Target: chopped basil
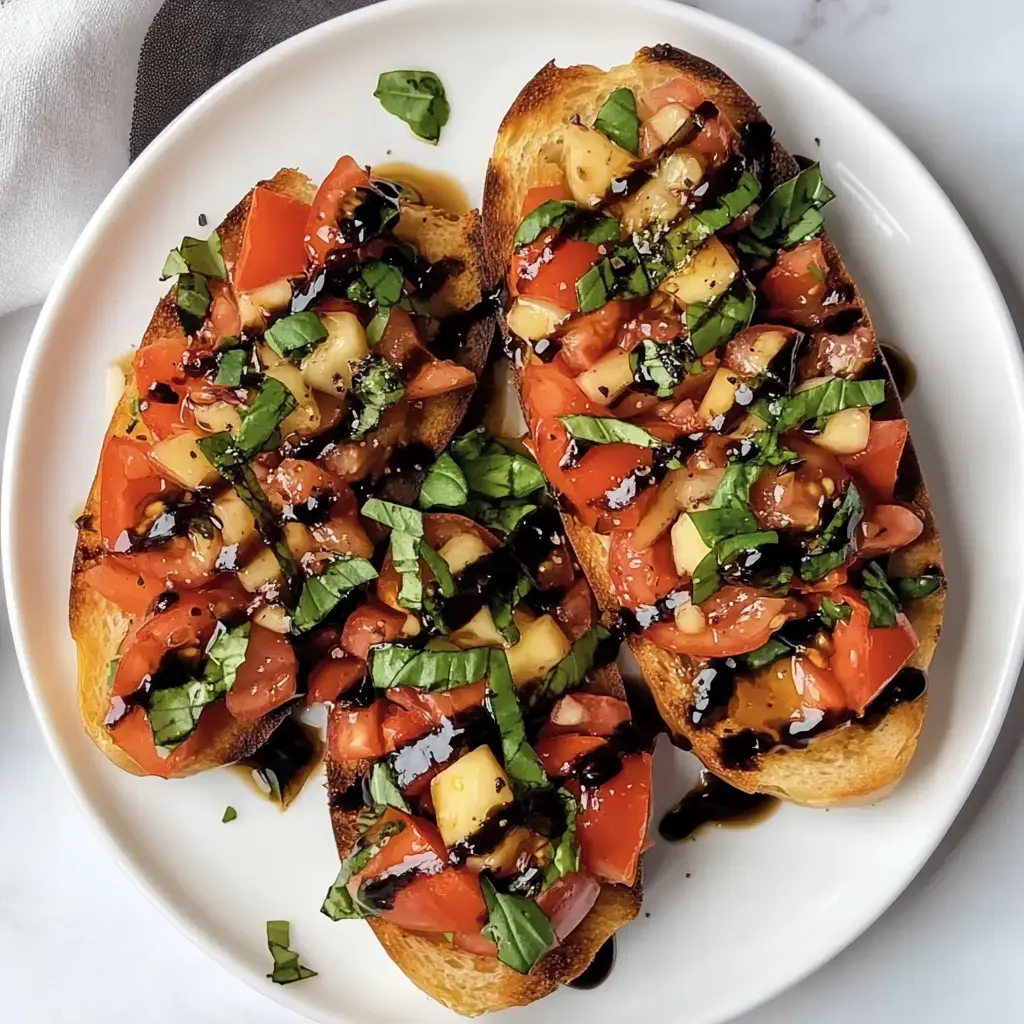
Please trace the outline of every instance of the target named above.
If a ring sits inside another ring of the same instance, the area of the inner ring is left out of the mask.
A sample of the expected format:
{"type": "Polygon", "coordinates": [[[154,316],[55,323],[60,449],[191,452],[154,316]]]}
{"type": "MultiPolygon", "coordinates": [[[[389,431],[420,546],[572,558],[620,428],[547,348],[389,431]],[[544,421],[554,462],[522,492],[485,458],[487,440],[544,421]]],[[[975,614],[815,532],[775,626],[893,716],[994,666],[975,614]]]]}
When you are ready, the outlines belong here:
{"type": "Polygon", "coordinates": [[[164,280],[177,275],[192,272],[208,277],[226,278],[227,274],[219,236],[215,230],[207,239],[200,239],[189,236],[183,238],[179,248],[171,250],[165,262],[160,279],[164,280]]]}
{"type": "Polygon", "coordinates": [[[315,345],[327,338],[328,333],[319,316],[312,311],[306,310],[281,318],[265,331],[264,338],[268,345],[282,358],[300,358],[308,354],[315,345]]]}
{"type": "Polygon", "coordinates": [[[826,596],[822,598],[818,614],[825,626],[830,629],[834,629],[839,622],[848,622],[851,617],[852,611],[849,605],[844,602],[838,602],[826,596]]]}
{"type": "Polygon", "coordinates": [[[761,189],[760,181],[750,171],[743,171],[735,189],[721,197],[717,203],[694,214],[694,218],[711,233],[719,232],[743,213],[757,198],[761,189]]]}
{"type": "Polygon", "coordinates": [[[397,782],[397,775],[393,766],[385,760],[379,760],[374,764],[369,777],[368,788],[370,796],[374,809],[380,811],[389,806],[405,812],[410,812],[410,807],[402,794],[397,782]]]}
{"type": "Polygon", "coordinates": [[[317,972],[302,965],[298,954],[290,949],[290,926],[288,921],[267,921],[266,926],[268,947],[273,957],[274,964],[272,973],[266,976],[276,983],[284,985],[316,976],[317,972]]]}
{"type": "Polygon", "coordinates": [[[427,564],[434,576],[443,597],[452,597],[455,592],[455,585],[448,564],[442,556],[422,539],[419,543],[419,554],[427,564]]]}
{"type": "Polygon", "coordinates": [[[346,297],[359,304],[381,308],[394,306],[399,303],[403,296],[404,278],[401,268],[378,259],[369,259],[360,268],[358,277],[350,282],[346,290],[346,297]]]}
{"type": "Polygon", "coordinates": [[[429,508],[439,506],[454,508],[460,507],[467,501],[469,494],[468,482],[464,473],[450,453],[446,451],[441,454],[428,471],[421,487],[418,501],[421,508],[429,508]]]}
{"type": "Polygon", "coordinates": [[[774,531],[756,531],[734,535],[723,539],[717,544],[716,553],[719,564],[723,566],[735,561],[740,554],[765,546],[778,543],[778,533],[774,531]]]}
{"type": "Polygon", "coordinates": [[[662,447],[664,442],[655,437],[646,430],[631,423],[611,417],[601,417],[582,415],[566,415],[557,417],[566,427],[573,438],[598,444],[617,443],[631,444],[648,448],[662,447]]]}
{"type": "Polygon", "coordinates": [[[744,502],[737,505],[728,504],[722,507],[690,512],[689,517],[704,543],[713,548],[722,539],[735,535],[756,531],[758,521],[744,502]]]}
{"type": "Polygon", "coordinates": [[[401,584],[397,599],[400,606],[411,611],[422,610],[424,590],[420,574],[419,551],[419,538],[412,534],[395,528],[390,535],[390,549],[393,568],[401,575],[401,584]]]}
{"type": "Polygon", "coordinates": [[[607,304],[614,294],[615,282],[615,276],[610,263],[607,259],[603,259],[578,279],[576,283],[577,299],[581,312],[585,314],[595,311],[607,304]]]}
{"type": "Polygon", "coordinates": [[[237,819],[238,815],[234,807],[228,805],[225,810],[221,819],[222,823],[228,823],[237,819]]]}
{"type": "Polygon", "coordinates": [[[554,700],[581,685],[594,664],[596,653],[601,643],[609,639],[611,634],[603,625],[596,625],[591,627],[573,643],[568,654],[551,670],[543,681],[533,691],[530,698],[531,705],[535,705],[544,700],[554,700]]]}
{"type": "Polygon", "coordinates": [[[407,533],[417,538],[422,537],[424,529],[422,513],[415,509],[395,503],[375,498],[371,498],[366,501],[360,510],[362,515],[400,532],[407,533]]]}
{"type": "Polygon", "coordinates": [[[854,537],[856,529],[863,516],[864,506],[857,488],[851,483],[831,519],[822,532],[811,540],[806,546],[808,554],[801,558],[799,571],[802,579],[808,582],[814,582],[845,563],[854,551],[854,537]]]}
{"type": "Polygon", "coordinates": [[[245,459],[250,459],[268,446],[268,442],[275,442],[269,447],[276,447],[280,442],[279,424],[296,408],[296,399],[284,384],[275,378],[265,377],[256,396],[250,404],[242,409],[241,424],[234,443],[245,459]]]}
{"type": "Polygon", "coordinates": [[[499,580],[496,587],[492,588],[488,596],[488,605],[495,626],[508,644],[515,644],[520,638],[518,627],[514,624],[513,613],[518,604],[534,589],[534,581],[527,570],[520,565],[519,572],[510,580],[499,580]]]}
{"type": "Polygon", "coordinates": [[[487,528],[508,534],[512,534],[526,518],[538,510],[538,504],[511,502],[492,503],[479,500],[470,500],[465,507],[465,511],[468,516],[487,528]]]}
{"type": "Polygon", "coordinates": [[[391,306],[380,305],[376,310],[372,318],[366,328],[366,334],[367,340],[370,345],[375,345],[379,343],[383,337],[390,319],[391,311],[391,306]]]}
{"type": "Polygon", "coordinates": [[[439,139],[441,129],[447,124],[450,114],[450,108],[443,85],[436,75],[428,71],[399,70],[380,74],[374,94],[386,111],[403,120],[417,136],[431,143],[436,143],[439,139]]]}
{"type": "Polygon", "coordinates": [[[490,446],[485,454],[466,463],[463,468],[469,488],[474,492],[489,498],[522,498],[544,487],[544,476],[535,462],[529,457],[511,451],[496,443],[490,446]]]}
{"type": "Polygon", "coordinates": [[[405,828],[404,821],[394,820],[383,823],[374,830],[371,838],[368,833],[360,838],[349,855],[342,861],[337,877],[329,889],[320,911],[334,921],[345,919],[358,919],[379,915],[383,909],[361,898],[359,894],[354,896],[348,889],[348,881],[363,870],[383,849],[389,840],[405,828]]]}
{"type": "Polygon", "coordinates": [[[355,419],[352,436],[358,440],[378,425],[385,410],[400,401],[404,393],[404,385],[394,368],[384,359],[371,355],[354,365],[350,398],[358,401],[358,409],[355,419]]]}
{"type": "Polygon", "coordinates": [[[107,687],[109,691],[113,687],[119,663],[122,655],[118,654],[108,660],[107,665],[107,687]]]}
{"type": "Polygon", "coordinates": [[[481,875],[481,885],[489,919],[487,926],[483,930],[483,935],[496,944],[500,961],[519,973],[526,974],[555,943],[555,935],[551,923],[534,900],[525,897],[501,893],[495,889],[489,878],[481,875]]]}
{"type": "Polygon", "coordinates": [[[190,273],[183,273],[178,276],[176,291],[176,303],[180,312],[197,319],[202,319],[209,310],[211,298],[205,278],[202,274],[190,273]]]}
{"type": "Polygon", "coordinates": [[[634,94],[629,88],[621,87],[612,91],[600,109],[594,127],[617,145],[634,155],[639,152],[639,131],[640,123],[634,94]]]}
{"type": "Polygon", "coordinates": [[[550,229],[563,233],[568,228],[570,237],[577,237],[595,244],[618,240],[621,228],[619,221],[611,217],[583,209],[571,200],[550,200],[543,203],[524,217],[515,234],[513,243],[516,248],[530,244],[550,229]]]}
{"type": "Polygon", "coordinates": [[[560,788],[557,792],[562,801],[566,816],[566,826],[563,832],[552,840],[551,858],[544,870],[544,889],[549,888],[560,878],[579,870],[580,864],[580,852],[578,843],[576,822],[578,807],[576,800],[566,789],[560,788]]]}
{"type": "Polygon", "coordinates": [[[792,648],[786,643],[780,640],[772,638],[760,647],[738,658],[748,670],[755,671],[768,665],[783,657],[792,653],[792,648]]]}
{"type": "Polygon", "coordinates": [[[813,419],[823,419],[849,408],[865,408],[881,404],[885,399],[885,381],[880,379],[856,381],[839,378],[834,378],[822,384],[788,396],[758,401],[751,410],[754,415],[767,422],[774,421],[774,429],[778,434],[813,419]]]}
{"type": "Polygon", "coordinates": [[[504,765],[516,793],[549,785],[547,776],[539,759],[527,739],[526,730],[515,687],[504,650],[496,649],[483,649],[489,656],[487,668],[487,708],[498,727],[501,738],[504,765]]]}
{"type": "Polygon", "coordinates": [[[926,574],[921,576],[900,578],[893,581],[896,592],[901,602],[905,602],[925,597],[939,590],[943,583],[942,575],[926,574]]]}
{"type": "Polygon", "coordinates": [[[631,240],[615,247],[612,253],[604,258],[577,280],[576,285],[577,298],[581,313],[588,313],[599,309],[615,296],[628,299],[648,296],[668,272],[657,253],[652,258],[640,252],[635,241],[631,240]]]}
{"type": "Polygon", "coordinates": [[[488,674],[488,648],[479,648],[463,651],[420,649],[393,644],[380,644],[371,650],[370,675],[375,688],[388,689],[404,685],[423,691],[445,691],[479,681],[488,674]]]}
{"type": "Polygon", "coordinates": [[[635,383],[641,386],[653,386],[659,399],[671,397],[675,388],[692,372],[695,354],[688,340],[683,340],[661,343],[646,338],[631,355],[635,383]]]}
{"type": "Polygon", "coordinates": [[[714,304],[691,303],[686,306],[685,316],[690,342],[696,355],[702,356],[724,343],[750,324],[755,308],[755,292],[747,285],[741,288],[734,288],[727,292],[714,304]]]}
{"type": "Polygon", "coordinates": [[[886,574],[877,563],[872,562],[864,567],[861,576],[861,594],[870,611],[870,628],[894,627],[897,623],[897,616],[902,610],[900,599],[889,584],[886,574]]]}
{"type": "Polygon", "coordinates": [[[718,562],[716,553],[713,549],[701,561],[694,570],[691,583],[692,593],[691,599],[693,604],[698,605],[702,603],[714,594],[721,585],[721,578],[718,572],[718,562]]]}
{"type": "Polygon", "coordinates": [[[246,622],[230,630],[219,623],[206,649],[206,663],[201,677],[177,686],[152,690],[149,696],[148,712],[155,745],[171,748],[182,742],[194,730],[205,707],[229,691],[233,686],[237,671],[245,658],[251,625],[246,622]]]}
{"type": "Polygon", "coordinates": [[[738,244],[741,251],[760,256],[772,256],[775,250],[791,248],[817,234],[823,226],[822,208],[836,196],[823,181],[819,164],[813,164],[775,188],[755,214],[748,229],[741,237],[738,244]]]}
{"type": "Polygon", "coordinates": [[[248,357],[246,350],[240,347],[221,349],[218,355],[217,360],[218,368],[214,383],[225,387],[236,388],[240,386],[248,357]]]}
{"type": "Polygon", "coordinates": [[[368,560],[354,555],[337,555],[321,575],[308,578],[303,585],[292,621],[292,632],[305,633],[320,623],[351,590],[377,577],[377,572],[368,560]]]}

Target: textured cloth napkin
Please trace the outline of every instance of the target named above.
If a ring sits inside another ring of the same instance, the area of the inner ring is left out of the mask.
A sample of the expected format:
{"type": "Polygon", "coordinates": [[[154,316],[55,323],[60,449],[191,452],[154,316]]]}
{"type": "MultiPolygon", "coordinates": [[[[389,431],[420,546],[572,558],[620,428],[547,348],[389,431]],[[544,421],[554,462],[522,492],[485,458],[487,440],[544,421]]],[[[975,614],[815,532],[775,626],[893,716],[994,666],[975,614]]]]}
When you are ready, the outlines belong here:
{"type": "Polygon", "coordinates": [[[222,77],[271,46],[304,29],[376,0],[14,0],[0,0],[0,315],[42,301],[72,245],[100,202],[132,160],[179,112],[222,77]]]}

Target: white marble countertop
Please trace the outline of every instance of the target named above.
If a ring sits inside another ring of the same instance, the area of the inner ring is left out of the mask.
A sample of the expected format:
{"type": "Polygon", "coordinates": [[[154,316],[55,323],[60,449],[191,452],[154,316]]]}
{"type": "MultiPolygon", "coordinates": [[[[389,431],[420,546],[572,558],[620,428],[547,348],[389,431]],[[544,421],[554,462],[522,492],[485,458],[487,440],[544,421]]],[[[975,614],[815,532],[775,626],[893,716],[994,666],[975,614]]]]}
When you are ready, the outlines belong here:
{"type": "MultiPolygon", "coordinates": [[[[46,751],[23,691],[5,618],[0,624],[0,779],[0,1017],[23,1024],[104,1021],[108,1024],[201,1024],[244,1020],[250,1024],[291,1024],[300,1018],[249,989],[192,947],[148,902],[112,862],[103,844],[84,821],[46,751]]],[[[1024,192],[1017,160],[1024,161],[1024,91],[1019,88],[1024,9],[1017,0],[700,0],[696,5],[749,27],[809,59],[870,108],[912,148],[951,196],[989,258],[1024,336],[1024,192]]],[[[1024,817],[1024,755],[1016,748],[1024,711],[1024,691],[1017,694],[998,746],[972,798],[928,867],[892,909],[856,943],[801,985],[741,1019],[744,1024],[780,1024],[801,1021],[860,1024],[867,1015],[882,1024],[911,1020],[1016,1019],[1024,994],[1019,950],[1024,947],[1024,875],[1020,870],[1024,817]]],[[[17,369],[37,309],[0,319],[0,421],[5,425],[17,369]]],[[[962,345],[968,359],[969,338],[949,338],[947,344],[962,345]]]]}

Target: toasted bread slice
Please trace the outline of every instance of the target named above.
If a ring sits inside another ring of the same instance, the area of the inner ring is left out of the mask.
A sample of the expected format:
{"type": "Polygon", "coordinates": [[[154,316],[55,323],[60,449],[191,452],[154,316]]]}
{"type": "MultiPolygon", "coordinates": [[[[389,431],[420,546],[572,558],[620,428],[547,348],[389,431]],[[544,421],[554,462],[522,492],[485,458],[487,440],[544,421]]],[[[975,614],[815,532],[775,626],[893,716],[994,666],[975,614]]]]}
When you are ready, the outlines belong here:
{"type": "MultiPolygon", "coordinates": [[[[587,968],[605,941],[638,915],[643,897],[640,871],[632,887],[603,883],[596,903],[581,924],[561,944],[545,954],[528,974],[519,974],[496,959],[463,952],[441,938],[413,933],[381,919],[370,919],[370,926],[390,956],[417,987],[455,1012],[468,1016],[529,1004],[579,976],[587,968]]],[[[339,762],[327,757],[327,778],[333,829],[340,858],[348,855],[358,835],[358,811],[348,809],[343,795],[358,784],[371,765],[370,761],[339,762]]],[[[624,699],[625,690],[617,667],[613,664],[591,671],[583,690],[624,699]]]]}
{"type": "MultiPolygon", "coordinates": [[[[98,529],[99,477],[97,473],[86,503],[73,561],[70,601],[70,628],[78,648],[80,712],[88,733],[100,749],[118,766],[137,775],[143,772],[112,740],[104,722],[109,709],[108,666],[132,624],[132,618],[85,583],[83,573],[98,561],[102,548],[98,529]]],[[[460,260],[462,269],[452,275],[431,299],[431,312],[440,315],[472,308],[480,302],[484,289],[483,257],[479,214],[475,211],[460,217],[428,207],[404,206],[398,233],[432,261],[445,256],[460,260]]],[[[253,723],[239,723],[219,731],[221,741],[206,748],[203,757],[191,763],[187,775],[243,758],[262,745],[288,712],[285,707],[253,723]]],[[[422,401],[411,439],[427,445],[435,451],[442,450],[455,432],[472,397],[470,388],[422,401]]],[[[493,317],[483,316],[472,323],[456,360],[479,376],[484,368],[494,328],[493,317]]],[[[142,347],[168,337],[183,337],[173,288],[159,301],[141,343],[142,347]]],[[[218,228],[224,258],[229,270],[238,258],[252,191],[233,208],[218,228]]],[[[307,203],[313,200],[317,186],[295,169],[282,169],[272,179],[258,183],[264,187],[307,203]]],[[[125,388],[111,420],[107,436],[125,435],[133,418],[131,410],[138,396],[133,373],[128,372],[125,388]]],[[[145,437],[138,429],[132,436],[145,437]]]]}
{"type": "MultiPolygon", "coordinates": [[[[666,45],[640,50],[631,63],[606,71],[590,66],[557,67],[549,63],[523,88],[502,122],[486,178],[484,208],[484,240],[491,274],[506,274],[526,192],[535,184],[548,184],[544,174],[559,151],[565,127],[574,115],[590,125],[613,88],[628,87],[638,94],[685,75],[737,126],[764,120],[754,100],[722,70],[700,58],[666,45]]],[[[708,662],[663,650],[639,635],[628,640],[670,732],[685,738],[706,766],[742,791],[767,793],[807,805],[830,806],[883,794],[899,780],[915,750],[926,707],[926,697],[894,705],[876,724],[854,723],[816,739],[803,749],[776,749],[759,757],[753,767],[735,768],[723,763],[719,753],[719,737],[739,729],[727,719],[712,729],[696,730],[689,721],[696,676],[708,662]]],[[[909,440],[900,469],[900,491],[924,519],[924,532],[916,542],[892,556],[889,564],[902,576],[942,565],[942,555],[932,507],[909,440]]],[[[563,515],[566,529],[605,613],[614,614],[620,608],[611,591],[608,570],[608,541],[570,514],[563,515]]],[[[924,671],[930,662],[939,637],[944,591],[913,601],[907,612],[921,643],[910,664],[924,671]]],[[[800,167],[777,140],[773,142],[769,189],[794,175],[800,167]]],[[[832,269],[852,290],[868,329],[873,331],[867,309],[830,238],[824,236],[824,251],[832,269]]],[[[889,367],[888,403],[881,408],[886,419],[903,416],[889,367]]]]}

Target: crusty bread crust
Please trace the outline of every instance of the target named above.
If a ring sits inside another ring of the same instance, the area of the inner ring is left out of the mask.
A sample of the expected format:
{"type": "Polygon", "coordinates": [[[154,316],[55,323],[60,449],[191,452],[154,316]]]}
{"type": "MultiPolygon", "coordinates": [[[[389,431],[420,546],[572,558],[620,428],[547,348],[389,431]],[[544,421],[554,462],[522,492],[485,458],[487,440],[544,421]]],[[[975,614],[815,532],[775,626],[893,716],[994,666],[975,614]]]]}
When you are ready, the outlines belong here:
{"type": "MultiPolygon", "coordinates": [[[[82,573],[98,562],[102,549],[98,528],[99,477],[98,471],[84,509],[84,527],[79,531],[72,571],[69,615],[71,631],[78,647],[80,712],[87,731],[98,747],[118,766],[134,774],[142,774],[138,766],[113,741],[104,723],[109,707],[108,666],[132,624],[132,618],[85,583],[82,573]]],[[[462,260],[463,269],[451,277],[432,299],[431,311],[439,315],[472,307],[479,302],[484,290],[483,253],[479,213],[456,216],[428,207],[409,206],[404,209],[398,233],[432,261],[448,255],[462,260]]],[[[244,758],[261,746],[289,712],[287,706],[253,723],[236,723],[220,732],[220,742],[207,748],[182,774],[189,774],[244,758]]],[[[471,399],[471,388],[417,403],[413,438],[440,452],[452,437],[471,399]]],[[[493,317],[484,317],[472,326],[457,359],[479,377],[485,365],[494,326],[493,317]]],[[[144,346],[169,337],[183,338],[173,287],[157,305],[140,345],[144,346]]],[[[226,265],[231,268],[238,258],[252,194],[251,190],[217,228],[226,265]]],[[[316,193],[316,185],[295,169],[283,169],[261,186],[308,203],[316,193]]],[[[107,430],[107,437],[127,434],[133,400],[138,397],[133,373],[128,372],[124,391],[107,430]]],[[[146,438],[144,427],[131,436],[146,438]]]]}
{"type": "MultiPolygon", "coordinates": [[[[484,242],[491,275],[506,274],[525,194],[534,184],[550,182],[551,166],[558,164],[563,130],[573,114],[591,124],[610,91],[629,86],[639,95],[682,75],[691,78],[706,96],[736,125],[764,120],[754,100],[722,70],[700,58],[666,45],[639,50],[632,62],[606,71],[590,66],[559,68],[549,63],[524,87],[502,122],[487,173],[484,203],[484,242]]],[[[878,724],[871,727],[855,723],[816,739],[804,749],[778,749],[759,757],[755,767],[742,771],[723,764],[719,756],[718,736],[731,729],[727,719],[712,730],[693,729],[688,714],[695,677],[707,662],[662,650],[641,636],[628,641],[669,730],[686,738],[706,766],[742,791],[767,793],[811,806],[832,806],[884,794],[901,778],[914,752],[926,709],[927,697],[893,707],[878,724]]],[[[901,487],[926,523],[921,539],[891,557],[890,564],[897,574],[906,575],[942,565],[942,553],[931,503],[909,439],[901,468],[901,487]]],[[[608,542],[572,515],[563,514],[567,532],[605,613],[614,614],[620,605],[611,592],[608,570],[608,542]]],[[[924,671],[930,662],[940,634],[944,589],[912,604],[907,612],[921,643],[910,664],[924,671]]],[[[864,324],[873,331],[866,306],[831,239],[823,238],[826,258],[841,280],[851,287],[864,312],[864,324]]],[[[771,188],[795,174],[799,166],[776,139],[772,150],[771,188]]],[[[891,419],[904,415],[893,385],[883,414],[891,419]]]]}
{"type": "MultiPolygon", "coordinates": [[[[597,901],[584,920],[562,944],[547,953],[528,974],[521,975],[494,958],[462,952],[442,938],[412,933],[378,918],[368,922],[390,956],[416,986],[457,1013],[471,1017],[487,1012],[529,1004],[582,974],[605,941],[637,916],[642,903],[642,882],[640,872],[632,886],[603,884],[597,901]]],[[[327,756],[327,776],[333,828],[340,858],[348,855],[358,835],[357,811],[346,809],[340,797],[370,769],[371,761],[337,762],[327,756]]],[[[612,664],[591,672],[584,689],[625,700],[625,692],[617,666],[612,664]]]]}

